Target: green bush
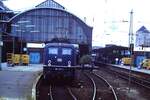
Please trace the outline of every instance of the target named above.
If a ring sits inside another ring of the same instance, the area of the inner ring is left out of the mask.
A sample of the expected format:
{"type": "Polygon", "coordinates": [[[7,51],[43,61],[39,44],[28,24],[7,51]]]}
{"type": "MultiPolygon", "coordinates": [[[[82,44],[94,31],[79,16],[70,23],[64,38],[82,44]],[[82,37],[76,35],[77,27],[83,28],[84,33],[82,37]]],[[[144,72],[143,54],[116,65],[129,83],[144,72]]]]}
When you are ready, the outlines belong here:
{"type": "Polygon", "coordinates": [[[90,55],[83,55],[80,59],[80,64],[90,64],[92,60],[90,55]]]}
{"type": "Polygon", "coordinates": [[[0,100],[7,100],[2,97],[0,97],[0,100]]]}

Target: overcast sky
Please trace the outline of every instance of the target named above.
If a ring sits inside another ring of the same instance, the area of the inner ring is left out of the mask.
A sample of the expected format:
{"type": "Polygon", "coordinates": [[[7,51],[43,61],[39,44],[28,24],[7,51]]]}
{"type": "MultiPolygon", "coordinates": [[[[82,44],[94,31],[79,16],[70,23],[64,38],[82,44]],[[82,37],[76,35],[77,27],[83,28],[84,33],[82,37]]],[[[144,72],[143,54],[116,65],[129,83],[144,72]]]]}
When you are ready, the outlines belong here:
{"type": "MultiPolygon", "coordinates": [[[[91,26],[93,27],[93,45],[98,46],[103,46],[106,44],[115,44],[124,46],[128,46],[128,40],[129,26],[129,22],[122,22],[125,21],[129,21],[131,8],[132,9],[133,9],[134,14],[133,15],[134,21],[133,19],[134,25],[133,23],[134,28],[133,29],[134,33],[143,25],[145,25],[150,31],[150,14],[147,12],[150,8],[150,1],[148,0],[54,0],[64,6],[67,10],[74,14],[83,20],[85,16],[86,18],[86,23],[91,26]]],[[[7,6],[11,9],[17,11],[23,11],[23,10],[32,8],[36,5],[46,0],[9,0],[4,2],[6,6],[7,6]]]]}

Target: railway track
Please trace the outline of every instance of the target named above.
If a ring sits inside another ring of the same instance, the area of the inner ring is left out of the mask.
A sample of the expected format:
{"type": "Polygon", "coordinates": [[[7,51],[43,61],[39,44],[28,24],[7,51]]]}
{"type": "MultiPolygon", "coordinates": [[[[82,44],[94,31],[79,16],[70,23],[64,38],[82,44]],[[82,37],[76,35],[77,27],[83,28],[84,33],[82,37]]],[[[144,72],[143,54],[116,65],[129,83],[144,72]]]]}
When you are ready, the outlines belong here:
{"type": "Polygon", "coordinates": [[[98,99],[102,100],[100,99],[105,100],[118,100],[117,96],[114,89],[113,88],[109,83],[109,82],[105,80],[105,79],[98,75],[93,73],[85,73],[86,76],[92,81],[93,87],[93,95],[91,100],[100,100],[98,99]]]}
{"type": "Polygon", "coordinates": [[[74,95],[69,87],[64,86],[58,87],[60,86],[54,86],[50,85],[50,93],[49,91],[50,100],[77,100],[76,96],[74,95]]]}
{"type": "MultiPolygon", "coordinates": [[[[104,64],[102,64],[101,67],[106,66],[104,67],[108,69],[104,70],[109,73],[115,74],[121,78],[129,81],[130,79],[131,82],[141,86],[149,90],[150,90],[150,76],[146,74],[142,73],[135,72],[131,70],[130,72],[129,70],[120,68],[112,67],[109,65],[108,66],[104,64]]],[[[99,65],[99,63],[96,64],[99,65]]]]}
{"type": "Polygon", "coordinates": [[[56,83],[55,85],[55,82],[49,82],[45,83],[43,80],[43,76],[39,81],[37,85],[36,94],[36,100],[77,100],[76,96],[73,94],[69,86],[70,85],[65,85],[65,83],[64,83],[61,81],[59,81],[63,83],[59,84],[56,83]]]}
{"type": "MultiPolygon", "coordinates": [[[[119,70],[121,69],[117,70],[117,68],[104,66],[103,68],[102,66],[98,68],[100,69],[98,70],[94,70],[93,72],[101,76],[102,76],[108,80],[114,88],[117,94],[119,100],[149,100],[150,95],[148,94],[150,90],[150,89],[148,89],[136,83],[135,85],[132,81],[130,85],[128,80],[129,78],[129,76],[126,76],[122,73],[125,73],[128,75],[130,75],[126,73],[129,73],[129,71],[119,70]],[[111,69],[113,70],[110,70],[111,69]],[[121,74],[118,74],[119,73],[121,74]]],[[[141,78],[143,79],[143,76],[136,74],[138,73],[131,72],[131,75],[135,77],[137,76],[138,79],[141,78]]],[[[131,81],[135,80],[131,78],[131,81]]]]}
{"type": "MultiPolygon", "coordinates": [[[[77,80],[74,81],[77,81],[72,83],[75,85],[68,85],[65,83],[64,82],[61,86],[54,84],[47,84],[45,85],[43,81],[39,82],[39,86],[37,85],[38,88],[36,92],[37,94],[37,99],[35,100],[104,100],[125,100],[127,99],[136,100],[131,98],[135,98],[133,97],[130,97],[128,93],[128,81],[125,81],[130,78],[129,77],[128,74],[126,77],[122,71],[118,71],[111,69],[111,70],[100,68],[100,70],[94,70],[92,74],[90,71],[79,71],[77,75],[79,75],[78,76],[77,80]],[[112,86],[108,83],[110,82],[113,86],[112,86]],[[103,78],[99,77],[101,76],[105,77],[103,78]],[[115,92],[115,91],[117,91],[117,96],[115,92]],[[106,80],[103,79],[106,78],[106,80]],[[108,81],[108,82],[106,81],[107,79],[108,81]],[[126,80],[124,80],[125,78],[126,80]],[[113,88],[114,86],[114,90],[113,88]],[[78,85],[79,84],[81,85],[78,85]],[[93,88],[94,87],[96,88],[93,88]]],[[[143,91],[147,90],[144,88],[140,87],[142,88],[138,88],[140,86],[133,84],[131,84],[131,90],[133,90],[131,93],[130,91],[131,96],[134,94],[134,89],[136,92],[136,87],[138,92],[144,93],[143,91]]],[[[139,99],[136,98],[138,100],[143,100],[140,98],[146,98],[149,96],[145,94],[143,95],[145,96],[140,95],[139,99]]],[[[140,80],[139,84],[140,82],[143,86],[143,84],[147,86],[144,82],[148,80],[140,80]]],[[[136,75],[133,75],[134,77],[132,77],[131,81],[133,81],[138,82],[139,80],[133,79],[136,75]]],[[[137,77],[138,79],[140,78],[138,74],[137,77]]],[[[149,83],[150,82],[146,83],[149,84],[149,83]]]]}
{"type": "Polygon", "coordinates": [[[79,71],[78,74],[79,77],[78,78],[76,81],[78,81],[75,83],[79,86],[77,87],[71,87],[70,89],[73,93],[74,94],[76,95],[77,99],[78,100],[92,100],[93,92],[93,85],[90,79],[86,76],[85,75],[83,72],[84,71],[79,71]]]}
{"type": "Polygon", "coordinates": [[[97,87],[95,82],[93,78],[86,73],[83,73],[91,80],[93,87],[93,93],[91,94],[93,94],[91,98],[91,100],[95,100],[96,98],[97,87]]]}
{"type": "Polygon", "coordinates": [[[42,80],[38,82],[37,87],[37,92],[36,90],[37,96],[37,100],[102,100],[100,99],[109,100],[118,100],[113,88],[104,78],[100,78],[100,76],[96,75],[93,73],[85,71],[86,72],[81,71],[77,74],[79,74],[79,78],[77,83],[73,83],[76,85],[80,84],[80,86],[79,87],[67,85],[67,84],[62,82],[58,82],[58,83],[62,83],[60,86],[60,84],[58,85],[52,82],[48,82],[48,84],[43,81],[43,78],[40,79],[42,80]]]}
{"type": "Polygon", "coordinates": [[[106,70],[110,73],[114,73],[118,75],[120,77],[129,81],[130,79],[131,81],[132,82],[141,86],[145,88],[150,90],[150,81],[138,76],[137,78],[137,75],[133,74],[132,75],[132,71],[130,74],[128,70],[128,72],[124,71],[126,72],[121,71],[117,71],[117,70],[110,69],[110,71],[106,70]]]}
{"type": "Polygon", "coordinates": [[[108,88],[110,88],[114,97],[114,100],[118,100],[117,94],[116,93],[112,85],[110,85],[110,84],[106,79],[99,75],[95,73],[92,74],[103,80],[108,86],[108,88]]]}

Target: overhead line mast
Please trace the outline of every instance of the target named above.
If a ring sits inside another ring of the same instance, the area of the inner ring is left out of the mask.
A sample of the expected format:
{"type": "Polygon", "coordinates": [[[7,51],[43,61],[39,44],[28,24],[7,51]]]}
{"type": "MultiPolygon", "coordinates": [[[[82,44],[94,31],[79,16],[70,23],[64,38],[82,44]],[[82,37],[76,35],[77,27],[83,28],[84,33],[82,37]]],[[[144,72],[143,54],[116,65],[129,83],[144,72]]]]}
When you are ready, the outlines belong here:
{"type": "Polygon", "coordinates": [[[130,20],[129,33],[129,46],[134,43],[133,32],[133,10],[131,10],[130,15],[130,20]]]}
{"type": "Polygon", "coordinates": [[[130,66],[129,75],[129,84],[128,82],[129,88],[129,92],[130,92],[131,78],[131,74],[133,63],[133,54],[134,44],[133,31],[133,8],[130,13],[130,20],[129,33],[129,46],[130,56],[132,59],[130,66]]]}

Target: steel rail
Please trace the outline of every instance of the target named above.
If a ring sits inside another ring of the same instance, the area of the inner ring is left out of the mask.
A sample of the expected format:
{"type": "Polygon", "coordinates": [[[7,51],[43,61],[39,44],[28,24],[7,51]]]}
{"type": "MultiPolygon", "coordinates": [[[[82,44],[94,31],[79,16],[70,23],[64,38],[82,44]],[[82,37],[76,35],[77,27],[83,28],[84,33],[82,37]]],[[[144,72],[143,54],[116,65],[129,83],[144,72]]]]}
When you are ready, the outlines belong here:
{"type": "Polygon", "coordinates": [[[93,87],[93,95],[92,100],[95,100],[96,98],[96,91],[97,93],[96,89],[97,89],[95,82],[92,77],[91,77],[85,73],[84,74],[92,81],[93,87]]]}
{"type": "Polygon", "coordinates": [[[49,94],[50,98],[50,100],[53,100],[52,92],[52,88],[50,84],[49,94]]]}
{"type": "MultiPolygon", "coordinates": [[[[131,76],[131,80],[132,78],[131,82],[135,83],[144,87],[148,89],[150,89],[150,83],[149,81],[138,78],[134,76],[131,76]],[[148,84],[149,86],[145,85],[143,84],[148,84]],[[134,79],[134,80],[133,81],[133,79],[134,79]]],[[[126,79],[127,81],[128,79],[129,76],[125,74],[124,76],[123,74],[118,72],[119,71],[115,71],[118,75],[119,76],[122,78],[126,79]]]]}
{"type": "Polygon", "coordinates": [[[110,85],[110,83],[105,79],[101,76],[95,73],[91,73],[101,79],[107,84],[110,89],[111,87],[111,90],[113,93],[115,100],[118,100],[118,98],[114,89],[112,85],[110,85]]]}
{"type": "MultiPolygon", "coordinates": [[[[69,87],[65,87],[68,91],[68,92],[73,99],[73,100],[77,100],[77,99],[73,93],[72,92],[70,88],[69,87]]],[[[52,94],[52,87],[50,86],[49,94],[50,98],[50,100],[54,100],[52,94]]]]}
{"type": "Polygon", "coordinates": [[[73,99],[73,100],[77,100],[77,99],[73,93],[72,92],[70,88],[69,87],[67,88],[70,94],[73,99]]]}

